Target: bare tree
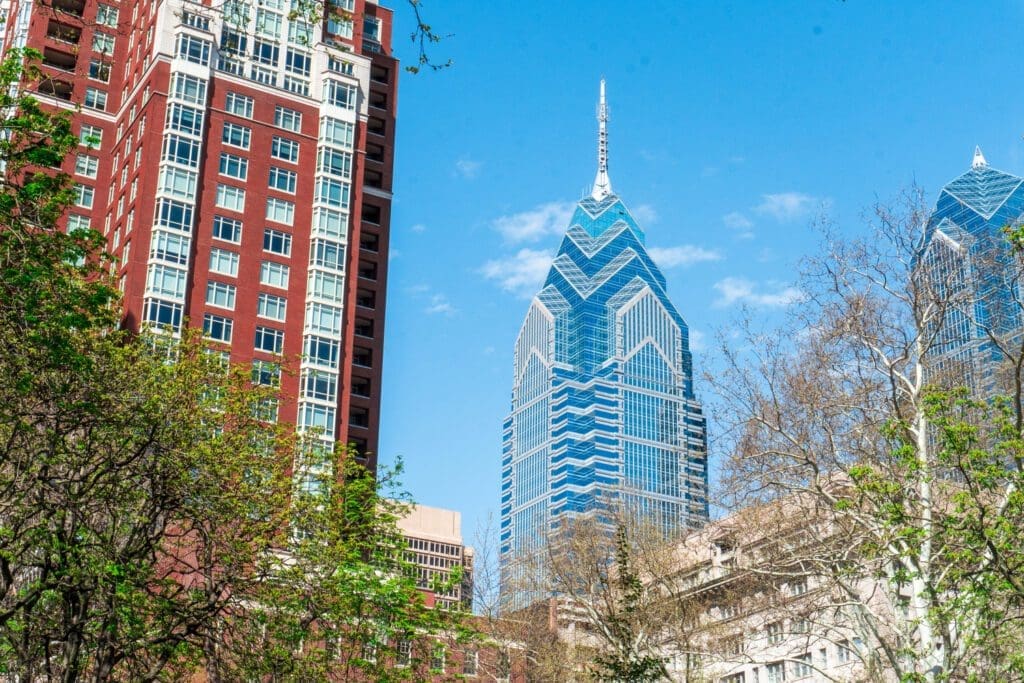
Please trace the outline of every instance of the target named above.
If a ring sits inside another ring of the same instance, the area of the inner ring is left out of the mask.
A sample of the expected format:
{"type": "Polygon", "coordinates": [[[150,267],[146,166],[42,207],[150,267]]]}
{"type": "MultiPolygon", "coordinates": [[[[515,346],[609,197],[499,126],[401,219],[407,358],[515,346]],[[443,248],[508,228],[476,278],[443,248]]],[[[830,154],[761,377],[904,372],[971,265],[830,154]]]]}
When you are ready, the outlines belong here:
{"type": "Polygon", "coordinates": [[[983,670],[987,679],[1021,666],[1019,659],[1007,655],[1005,644],[1020,636],[1019,597],[1002,585],[995,551],[972,546],[963,532],[962,513],[973,509],[977,537],[992,529],[1004,529],[1004,545],[1020,544],[1018,523],[1011,533],[1006,524],[1017,521],[1016,469],[1007,467],[1006,451],[1020,436],[982,404],[966,402],[964,392],[949,387],[959,376],[931,364],[935,350],[949,334],[952,315],[966,306],[955,269],[922,271],[931,232],[919,190],[904,195],[897,207],[878,206],[864,235],[848,239],[823,222],[823,255],[805,260],[801,283],[804,298],[781,333],[759,334],[743,324],[742,348],[722,343],[726,372],[708,379],[721,399],[730,452],[724,483],[734,505],[786,500],[805,527],[779,537],[792,540],[760,558],[760,570],[783,581],[810,580],[822,596],[808,615],[834,613],[857,628],[866,675],[885,680],[959,680],[983,670]]]}

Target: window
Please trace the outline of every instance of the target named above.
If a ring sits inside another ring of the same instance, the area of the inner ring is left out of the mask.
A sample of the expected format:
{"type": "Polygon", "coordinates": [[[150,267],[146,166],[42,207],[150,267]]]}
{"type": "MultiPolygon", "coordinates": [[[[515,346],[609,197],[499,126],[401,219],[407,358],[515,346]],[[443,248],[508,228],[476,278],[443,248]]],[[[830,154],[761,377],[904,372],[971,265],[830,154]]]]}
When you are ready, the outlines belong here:
{"type": "Polygon", "coordinates": [[[240,188],[220,184],[217,186],[216,201],[216,206],[239,212],[244,211],[245,194],[245,190],[240,188]]]}
{"type": "Polygon", "coordinates": [[[321,119],[320,135],[321,141],[325,143],[344,147],[351,148],[353,144],[354,132],[354,124],[336,119],[326,117],[321,119]]]}
{"type": "Polygon", "coordinates": [[[205,105],[207,84],[205,80],[179,72],[175,72],[172,85],[171,91],[174,97],[193,104],[205,105]]]}
{"type": "Polygon", "coordinates": [[[396,655],[395,664],[399,667],[404,667],[408,666],[411,660],[411,653],[412,645],[410,640],[406,639],[401,639],[397,642],[396,649],[396,655]]]}
{"type": "Polygon", "coordinates": [[[381,22],[379,18],[371,16],[364,16],[363,25],[363,36],[365,40],[367,40],[380,43],[381,38],[381,22]]]}
{"type": "Polygon", "coordinates": [[[438,644],[434,648],[431,655],[430,667],[432,671],[443,673],[445,672],[445,651],[442,645],[438,644]]]}
{"type": "MultiPolygon", "coordinates": [[[[243,33],[232,31],[225,28],[221,33],[220,49],[222,54],[244,54],[247,47],[247,36],[243,33]]],[[[229,17],[225,9],[225,22],[229,23],[229,17]]]]}
{"type": "Polygon", "coordinates": [[[349,110],[356,110],[358,90],[356,86],[328,79],[325,83],[325,88],[328,102],[333,105],[349,110]]]}
{"type": "Polygon", "coordinates": [[[331,369],[337,369],[339,350],[339,343],[329,339],[315,336],[308,336],[306,339],[306,347],[305,351],[306,359],[310,362],[331,369]]]}
{"type": "Polygon", "coordinates": [[[213,228],[212,233],[214,238],[225,241],[235,243],[240,243],[242,228],[242,222],[238,220],[216,215],[213,220],[213,228]]]}
{"type": "Polygon", "coordinates": [[[198,175],[193,172],[168,166],[161,166],[159,175],[157,191],[187,200],[194,200],[198,175]]]}
{"type": "Polygon", "coordinates": [[[351,177],[352,161],[352,155],[348,152],[344,152],[328,148],[321,148],[318,152],[318,160],[317,171],[329,174],[347,180],[351,177]]]}
{"type": "Polygon", "coordinates": [[[321,240],[315,240],[311,255],[311,261],[312,265],[338,270],[344,270],[344,257],[345,251],[344,246],[332,242],[328,242],[321,240]]]}
{"type": "Polygon", "coordinates": [[[98,164],[99,158],[79,153],[76,158],[75,173],[90,178],[96,178],[98,171],[98,164]]]}
{"type": "Polygon", "coordinates": [[[269,85],[276,86],[277,84],[277,73],[273,69],[263,66],[253,64],[251,67],[251,73],[250,77],[257,82],[269,85]]]}
{"type": "Polygon", "coordinates": [[[785,662],[776,662],[767,665],[766,670],[768,683],[782,683],[786,680],[785,673],[785,662]]]}
{"type": "Polygon", "coordinates": [[[277,167],[271,167],[269,172],[268,185],[270,188],[294,194],[296,190],[297,180],[297,172],[288,170],[277,167]]]}
{"type": "Polygon", "coordinates": [[[345,75],[354,75],[354,67],[353,63],[333,56],[328,56],[328,70],[337,73],[345,75]]]}
{"type": "Polygon", "coordinates": [[[810,623],[807,618],[797,617],[792,620],[790,631],[794,634],[805,634],[810,632],[810,623]]]}
{"type": "Polygon", "coordinates": [[[68,217],[66,230],[68,234],[81,230],[89,230],[91,226],[89,217],[76,214],[70,214],[68,217]]]}
{"type": "Polygon", "coordinates": [[[92,48],[93,51],[106,55],[110,55],[114,53],[115,40],[114,36],[98,32],[93,33],[92,48]]]}
{"type": "Polygon", "coordinates": [[[479,655],[478,651],[474,649],[467,649],[464,653],[462,673],[467,676],[477,676],[479,655]]]}
{"type": "Polygon", "coordinates": [[[766,628],[768,643],[773,645],[781,643],[784,639],[783,634],[783,626],[782,622],[774,622],[768,624],[766,628]]]}
{"type": "Polygon", "coordinates": [[[344,18],[336,13],[333,13],[328,16],[327,31],[329,34],[336,35],[343,38],[350,39],[353,37],[354,29],[353,21],[344,18]]]}
{"type": "Polygon", "coordinates": [[[260,280],[260,284],[286,289],[288,286],[289,274],[290,268],[286,265],[265,261],[261,263],[260,280]]]}
{"type": "Polygon", "coordinates": [[[301,128],[302,114],[297,111],[277,105],[275,109],[274,125],[281,128],[295,132],[300,132],[301,128]]]}
{"type": "Polygon", "coordinates": [[[203,326],[203,332],[205,336],[213,340],[227,343],[231,342],[233,323],[232,319],[221,316],[208,313],[204,315],[203,326]]]}
{"type": "Polygon", "coordinates": [[[249,22],[250,5],[240,0],[228,0],[223,4],[224,22],[238,26],[244,26],[249,22]]]}
{"type": "Polygon", "coordinates": [[[157,207],[155,213],[155,221],[157,225],[184,232],[191,232],[193,221],[193,207],[184,203],[170,199],[162,198],[157,200],[157,207]]]}
{"type": "Polygon", "coordinates": [[[210,42],[185,33],[177,35],[177,56],[194,63],[204,66],[209,65],[211,46],[210,42]]]}
{"type": "Polygon", "coordinates": [[[299,45],[308,46],[312,43],[312,30],[310,24],[300,19],[291,19],[289,24],[288,41],[299,45]]]}
{"type": "Polygon", "coordinates": [[[272,197],[269,197],[266,202],[266,218],[270,220],[288,225],[292,225],[294,220],[294,212],[295,204],[291,202],[272,197]]]}
{"type": "Polygon", "coordinates": [[[300,78],[286,74],[284,77],[283,87],[284,89],[297,94],[308,97],[310,90],[309,82],[300,78]]]}
{"type": "Polygon", "coordinates": [[[334,401],[337,397],[337,376],[333,373],[317,370],[311,370],[307,369],[303,371],[301,385],[302,397],[328,401],[334,401]]]}
{"type": "Polygon", "coordinates": [[[804,654],[795,658],[792,669],[793,669],[794,679],[798,679],[811,676],[813,671],[812,667],[811,654],[804,654]]]}
{"type": "Polygon", "coordinates": [[[207,305],[233,310],[235,306],[236,293],[236,289],[233,285],[212,281],[207,284],[206,301],[207,305]]]}
{"type": "Polygon", "coordinates": [[[154,293],[172,298],[182,298],[185,292],[186,284],[186,271],[177,268],[160,264],[155,264],[150,266],[148,273],[147,289],[154,293]]]}
{"type": "Polygon", "coordinates": [[[286,60],[285,67],[287,71],[306,77],[310,76],[311,70],[311,56],[307,54],[290,49],[286,51],[286,60]]]}
{"type": "Polygon", "coordinates": [[[117,28],[118,24],[119,10],[111,6],[100,4],[97,9],[96,22],[98,24],[112,28],[117,28]]]}
{"type": "Polygon", "coordinates": [[[280,354],[283,349],[284,332],[282,331],[262,326],[256,326],[254,348],[258,350],[276,354],[280,354]]]}
{"type": "Polygon", "coordinates": [[[182,20],[183,24],[187,25],[200,30],[207,31],[209,30],[209,19],[194,13],[184,11],[182,14],[182,20]]]}
{"type": "Polygon", "coordinates": [[[186,237],[157,230],[153,234],[150,257],[179,265],[187,264],[190,245],[190,240],[186,237]]]}
{"type": "Polygon", "coordinates": [[[800,578],[792,581],[787,584],[788,592],[791,596],[797,596],[805,594],[808,589],[807,578],[800,578]]]}
{"type": "Polygon", "coordinates": [[[79,143],[93,149],[100,149],[102,144],[103,131],[100,127],[84,124],[81,127],[79,137],[79,143]]]}
{"type": "Polygon", "coordinates": [[[282,19],[281,15],[258,8],[256,18],[256,33],[276,40],[280,38],[281,34],[282,19]]]}
{"type": "Polygon", "coordinates": [[[312,296],[335,302],[340,302],[344,300],[343,295],[343,278],[339,275],[326,273],[319,271],[312,271],[310,278],[310,289],[312,296]]]}
{"type": "Polygon", "coordinates": [[[335,427],[336,415],[336,409],[316,404],[305,403],[301,405],[299,417],[299,427],[302,429],[319,431],[325,434],[333,435],[335,427]]]}
{"type": "Polygon", "coordinates": [[[323,236],[338,239],[343,239],[346,234],[347,219],[347,215],[339,211],[325,208],[315,208],[313,214],[313,228],[315,233],[319,236],[323,236]]]}
{"type": "Polygon", "coordinates": [[[349,184],[335,179],[321,177],[316,180],[314,197],[314,201],[320,202],[335,207],[344,209],[348,209],[350,201],[350,188],[349,184]]]}
{"type": "Polygon", "coordinates": [[[145,301],[143,317],[145,322],[159,326],[169,326],[175,330],[180,329],[183,311],[183,305],[155,299],[148,299],[145,301]]]}
{"type": "Polygon", "coordinates": [[[288,234],[277,230],[267,228],[264,232],[263,250],[272,253],[278,254],[284,256],[290,256],[292,236],[288,234]]]}
{"type": "Polygon", "coordinates": [[[276,44],[258,39],[254,41],[254,48],[252,57],[255,62],[275,67],[278,63],[280,55],[280,49],[276,44]]]}
{"type": "Polygon", "coordinates": [[[845,640],[837,643],[837,662],[841,664],[850,663],[853,659],[853,651],[849,642],[845,640]]]}
{"type": "Polygon", "coordinates": [[[201,151],[201,142],[173,134],[168,134],[165,138],[162,160],[181,164],[193,168],[198,168],[201,151]]]}
{"type": "Polygon", "coordinates": [[[738,673],[734,674],[724,677],[720,679],[720,683],[745,683],[745,675],[742,671],[738,673]]]}
{"type": "Polygon", "coordinates": [[[203,126],[204,114],[202,110],[172,102],[168,107],[167,122],[168,127],[174,130],[197,136],[201,135],[203,126]]]}
{"type": "Polygon", "coordinates": [[[246,118],[251,119],[253,115],[254,105],[254,99],[251,97],[232,92],[228,92],[226,96],[226,110],[230,113],[246,118]]]}
{"type": "Polygon", "coordinates": [[[86,87],[85,96],[83,102],[83,106],[101,111],[106,110],[107,100],[107,92],[91,87],[86,87]]]}
{"type": "Polygon", "coordinates": [[[89,65],[89,77],[105,83],[110,81],[110,65],[109,63],[99,59],[91,59],[89,65]]]}
{"type": "Polygon", "coordinates": [[[219,172],[223,175],[241,180],[245,180],[247,176],[248,161],[246,158],[231,154],[222,152],[220,158],[219,172]]]}
{"type": "Polygon", "coordinates": [[[265,293],[259,293],[258,300],[257,314],[261,317],[277,321],[285,322],[287,300],[283,297],[265,293]]]}
{"type": "Polygon", "coordinates": [[[239,254],[234,252],[218,248],[212,248],[210,252],[209,269],[211,272],[223,274],[233,277],[237,277],[239,264],[239,254]]]}
{"type": "Polygon", "coordinates": [[[274,386],[279,386],[280,383],[281,369],[279,364],[262,360],[254,360],[252,364],[252,382],[257,385],[274,386]]]}
{"type": "Polygon", "coordinates": [[[305,324],[309,330],[315,333],[319,333],[331,335],[338,335],[341,333],[342,317],[342,312],[340,308],[320,303],[309,303],[307,307],[305,324]]]}
{"type": "Polygon", "coordinates": [[[76,183],[74,187],[75,197],[75,205],[84,208],[92,208],[94,200],[95,189],[91,187],[76,183]]]}
{"type": "Polygon", "coordinates": [[[297,163],[299,154],[299,143],[290,139],[274,136],[272,140],[271,151],[271,157],[293,163],[297,163]]]}
{"type": "Polygon", "coordinates": [[[238,147],[249,150],[251,138],[251,130],[250,128],[229,122],[223,124],[222,141],[226,144],[238,147]]]}

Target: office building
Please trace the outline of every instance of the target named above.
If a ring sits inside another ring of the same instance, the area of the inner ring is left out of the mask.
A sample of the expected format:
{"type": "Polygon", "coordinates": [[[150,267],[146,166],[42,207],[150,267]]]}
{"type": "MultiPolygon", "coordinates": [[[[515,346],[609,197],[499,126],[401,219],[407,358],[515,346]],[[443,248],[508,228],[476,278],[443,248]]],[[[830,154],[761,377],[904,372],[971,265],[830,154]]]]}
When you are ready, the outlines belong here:
{"type": "Polygon", "coordinates": [[[1024,211],[1024,179],[990,167],[980,149],[976,148],[970,169],[943,187],[926,228],[926,246],[918,266],[918,274],[926,277],[920,283],[929,285],[928,296],[934,300],[940,315],[926,323],[930,346],[926,359],[930,378],[941,383],[968,386],[979,398],[1008,391],[1006,358],[999,346],[1018,346],[1024,323],[1021,306],[1021,269],[1004,232],[1004,227],[1019,225],[1024,211]]]}
{"type": "Polygon", "coordinates": [[[414,504],[406,515],[398,520],[397,524],[408,545],[409,560],[416,566],[418,588],[430,593],[435,603],[445,608],[461,607],[468,611],[472,609],[473,548],[464,546],[461,531],[461,517],[460,512],[414,504]],[[462,581],[451,582],[451,574],[454,567],[462,567],[462,581]],[[439,593],[432,589],[439,583],[452,583],[450,590],[439,593]]]}
{"type": "Polygon", "coordinates": [[[644,232],[612,188],[608,173],[607,110],[602,82],[599,109],[598,170],[591,194],[579,201],[543,286],[531,303],[515,345],[511,415],[504,421],[501,490],[500,553],[503,586],[508,594],[517,595],[517,566],[540,551],[563,520],[618,504],[670,535],[702,524],[708,516],[705,420],[693,389],[693,372],[687,325],[668,297],[665,278],[646,250],[644,232]]]}
{"type": "Polygon", "coordinates": [[[390,55],[392,12],[369,0],[332,0],[323,16],[306,15],[301,7],[315,5],[281,0],[194,2],[187,0],[56,0],[47,3],[12,0],[4,40],[5,49],[28,46],[41,51],[44,79],[35,86],[44,104],[73,110],[81,144],[64,169],[73,176],[76,201],[67,218],[68,230],[88,226],[102,232],[118,262],[115,275],[123,292],[125,323],[133,328],[154,328],[176,337],[185,325],[201,327],[212,345],[236,363],[251,364],[256,381],[281,384],[282,399],[267,416],[319,434],[325,443],[353,443],[373,468],[377,441],[398,64],[390,55]]]}

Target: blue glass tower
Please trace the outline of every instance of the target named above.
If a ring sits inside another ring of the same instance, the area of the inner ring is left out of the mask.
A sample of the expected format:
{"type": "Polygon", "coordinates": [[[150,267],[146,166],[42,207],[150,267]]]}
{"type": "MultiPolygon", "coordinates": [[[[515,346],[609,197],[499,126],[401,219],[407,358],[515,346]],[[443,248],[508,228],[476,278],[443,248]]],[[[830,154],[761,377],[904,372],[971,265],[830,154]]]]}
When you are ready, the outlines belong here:
{"type": "Polygon", "coordinates": [[[706,522],[708,515],[705,418],[694,393],[687,324],[667,296],[665,278],[646,251],[644,232],[611,187],[607,171],[607,111],[602,80],[599,113],[598,172],[591,195],[579,201],[543,287],[531,303],[515,346],[512,409],[503,427],[500,546],[503,582],[506,589],[518,563],[542,548],[565,518],[592,512],[614,500],[669,535],[706,522]]]}
{"type": "Polygon", "coordinates": [[[1003,232],[1004,226],[1019,225],[1024,215],[1024,179],[990,168],[980,150],[976,148],[971,169],[945,186],[941,191],[926,230],[926,244],[920,263],[925,269],[933,294],[943,305],[941,319],[933,323],[933,337],[927,355],[929,374],[934,381],[967,386],[980,398],[1003,392],[1001,373],[1004,358],[997,344],[1018,341],[1022,328],[1019,268],[1015,267],[1009,242],[1003,232]]]}

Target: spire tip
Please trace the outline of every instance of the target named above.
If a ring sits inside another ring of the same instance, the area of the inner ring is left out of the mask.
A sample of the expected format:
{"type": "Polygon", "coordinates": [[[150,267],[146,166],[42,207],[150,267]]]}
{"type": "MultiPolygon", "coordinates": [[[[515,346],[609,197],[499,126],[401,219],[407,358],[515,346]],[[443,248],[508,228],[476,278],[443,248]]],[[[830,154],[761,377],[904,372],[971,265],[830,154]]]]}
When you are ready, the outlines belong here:
{"type": "Polygon", "coordinates": [[[598,169],[591,194],[592,198],[599,201],[612,194],[611,184],[608,174],[608,161],[607,132],[608,110],[606,102],[606,89],[605,80],[602,76],[600,83],[600,90],[597,116],[599,124],[598,141],[598,169]]]}
{"type": "Polygon", "coordinates": [[[984,156],[980,148],[980,146],[976,146],[973,157],[972,162],[972,168],[976,169],[988,166],[987,161],[984,156]]]}

